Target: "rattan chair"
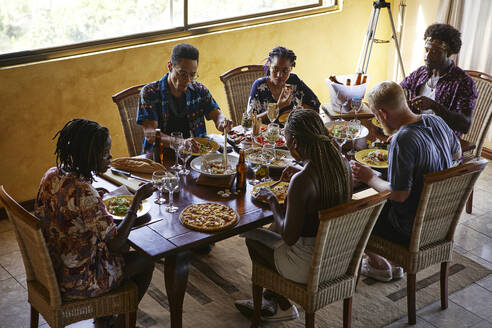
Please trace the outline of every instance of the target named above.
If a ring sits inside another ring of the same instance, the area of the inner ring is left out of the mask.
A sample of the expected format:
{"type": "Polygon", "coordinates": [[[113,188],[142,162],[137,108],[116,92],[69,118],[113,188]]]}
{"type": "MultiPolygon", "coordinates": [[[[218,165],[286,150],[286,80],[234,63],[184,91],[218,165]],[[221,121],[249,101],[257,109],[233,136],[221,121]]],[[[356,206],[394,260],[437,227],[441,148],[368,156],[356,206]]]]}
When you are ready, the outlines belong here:
{"type": "MultiPolygon", "coordinates": [[[[478,97],[473,116],[472,125],[469,132],[461,137],[463,139],[477,146],[472,150],[463,154],[463,162],[467,162],[471,160],[476,160],[480,158],[483,146],[488,133],[492,118],[492,76],[487,74],[475,71],[465,71],[471,76],[475,83],[478,91],[478,97]]],[[[466,205],[466,212],[470,214],[472,212],[473,190],[466,205]]]]}
{"type": "Polygon", "coordinates": [[[375,222],[390,192],[383,192],[376,195],[337,206],[319,212],[320,223],[315,243],[308,284],[296,283],[285,278],[268,268],[253,261],[252,278],[255,313],[252,326],[257,327],[259,323],[262,295],[262,287],[267,288],[292,300],[302,306],[306,312],[305,323],[306,327],[314,327],[315,312],[333,302],[343,299],[343,327],[350,327],[351,321],[352,298],[354,294],[360,263],[366,244],[375,222]]]}
{"type": "Polygon", "coordinates": [[[245,110],[246,110],[251,88],[254,81],[259,78],[265,76],[264,67],[261,65],[248,65],[246,66],[241,66],[230,70],[220,76],[220,78],[224,85],[226,95],[232,122],[236,125],[241,125],[242,115],[245,110]]]}
{"type": "Polygon", "coordinates": [[[54,328],[62,327],[78,321],[116,314],[126,313],[126,319],[127,327],[135,327],[138,302],[137,287],[133,282],[128,282],[115,290],[101,296],[87,299],[66,301],[62,299],[58,283],[49,253],[40,226],[39,219],[28,212],[6,193],[4,187],[0,185],[0,199],[5,207],[9,218],[13,225],[17,240],[22,256],[25,268],[28,291],[28,301],[31,305],[31,328],[38,327],[39,313],[41,313],[49,325],[54,328]]]}
{"type": "Polygon", "coordinates": [[[117,105],[123,127],[128,149],[129,156],[135,156],[141,154],[142,146],[144,135],[143,128],[136,123],[136,119],[139,102],[139,95],[141,88],[145,85],[141,85],[133,86],[112,96],[113,102],[117,105]]]}
{"type": "Polygon", "coordinates": [[[390,242],[378,236],[371,236],[367,245],[367,250],[378,254],[403,267],[407,274],[407,294],[408,324],[416,324],[416,273],[434,264],[441,263],[440,287],[441,291],[441,306],[444,310],[448,305],[448,279],[449,263],[452,258],[453,240],[456,227],[465,204],[474,184],[487,164],[486,159],[425,175],[424,183],[415,218],[409,245],[407,246],[390,242]]]}

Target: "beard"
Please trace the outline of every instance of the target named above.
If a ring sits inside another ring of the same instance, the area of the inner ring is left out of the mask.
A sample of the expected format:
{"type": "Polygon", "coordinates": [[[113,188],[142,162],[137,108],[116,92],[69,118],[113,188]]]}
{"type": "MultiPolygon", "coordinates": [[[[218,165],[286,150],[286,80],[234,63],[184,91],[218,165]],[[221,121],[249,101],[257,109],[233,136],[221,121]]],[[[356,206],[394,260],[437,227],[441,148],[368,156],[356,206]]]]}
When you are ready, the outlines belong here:
{"type": "Polygon", "coordinates": [[[394,134],[399,130],[395,129],[391,129],[386,123],[381,120],[380,119],[380,123],[381,123],[384,135],[389,137],[390,136],[394,134]]]}

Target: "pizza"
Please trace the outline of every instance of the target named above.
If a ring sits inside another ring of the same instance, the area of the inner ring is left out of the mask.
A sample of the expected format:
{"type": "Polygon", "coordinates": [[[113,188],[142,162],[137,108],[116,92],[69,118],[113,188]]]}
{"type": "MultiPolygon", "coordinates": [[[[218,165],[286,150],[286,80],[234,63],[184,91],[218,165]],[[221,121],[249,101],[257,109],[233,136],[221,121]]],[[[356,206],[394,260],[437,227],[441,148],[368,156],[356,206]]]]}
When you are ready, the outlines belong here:
{"type": "Polygon", "coordinates": [[[279,203],[279,204],[283,204],[285,201],[287,195],[289,184],[288,182],[281,182],[275,186],[271,187],[270,186],[277,182],[273,181],[268,181],[270,182],[266,182],[258,184],[254,186],[251,192],[252,197],[257,200],[263,202],[264,202],[264,200],[258,197],[259,191],[262,187],[264,187],[270,189],[275,195],[279,203]]]}
{"type": "Polygon", "coordinates": [[[231,208],[222,204],[212,203],[203,203],[201,204],[195,204],[187,206],[180,214],[180,220],[183,225],[190,229],[205,232],[215,232],[234,226],[238,220],[238,214],[231,208]]]}

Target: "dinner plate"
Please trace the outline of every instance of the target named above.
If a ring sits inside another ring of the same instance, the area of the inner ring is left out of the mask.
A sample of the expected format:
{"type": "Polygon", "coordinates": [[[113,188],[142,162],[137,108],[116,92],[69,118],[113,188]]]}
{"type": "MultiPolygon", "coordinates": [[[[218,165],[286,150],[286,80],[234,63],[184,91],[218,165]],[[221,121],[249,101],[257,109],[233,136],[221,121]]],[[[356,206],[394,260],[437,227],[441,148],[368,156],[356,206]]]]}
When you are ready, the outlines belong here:
{"type": "MultiPolygon", "coordinates": [[[[264,132],[258,136],[254,137],[254,139],[253,139],[255,143],[261,146],[265,145],[267,142],[266,138],[264,137],[264,133],[266,132],[264,132]]],[[[275,143],[276,148],[277,147],[285,147],[286,145],[286,141],[284,137],[281,134],[275,143]]]]}
{"type": "Polygon", "coordinates": [[[382,129],[383,127],[382,125],[376,117],[373,117],[371,121],[372,124],[377,127],[382,129]]]}
{"type": "Polygon", "coordinates": [[[205,138],[196,137],[192,139],[202,145],[200,151],[198,152],[192,152],[191,154],[194,156],[199,156],[204,155],[210,153],[215,153],[219,148],[219,144],[211,139],[205,138]]]}
{"type": "Polygon", "coordinates": [[[239,159],[238,159],[237,155],[228,154],[228,163],[231,167],[231,171],[227,173],[222,174],[214,173],[210,173],[206,167],[209,162],[221,163],[223,159],[223,154],[213,153],[215,154],[209,154],[197,157],[193,159],[190,163],[190,167],[194,170],[202,174],[213,177],[221,177],[228,176],[232,175],[236,173],[236,167],[239,159]]]}
{"type": "MultiPolygon", "coordinates": [[[[334,137],[331,132],[331,130],[334,125],[347,124],[348,127],[348,121],[330,121],[332,122],[327,122],[325,125],[328,130],[330,136],[334,137]]],[[[359,135],[352,140],[355,140],[360,139],[365,137],[369,134],[369,130],[363,125],[360,125],[361,129],[359,135]]],[[[347,138],[344,139],[351,140],[353,139],[347,138]]]]}
{"type": "MultiPolygon", "coordinates": [[[[290,153],[291,152],[287,150],[275,149],[276,155],[276,160],[274,160],[270,166],[270,168],[278,168],[282,169],[288,166],[293,164],[294,159],[290,153]]],[[[263,164],[261,156],[261,147],[256,147],[254,148],[250,148],[245,150],[246,160],[247,162],[252,163],[259,164],[263,164]]]]}
{"type": "MultiPolygon", "coordinates": [[[[259,192],[260,188],[265,187],[267,188],[273,184],[277,182],[278,181],[268,181],[266,182],[260,183],[256,185],[252,188],[251,193],[252,198],[260,202],[265,203],[267,203],[265,201],[257,198],[257,193],[259,192]]],[[[288,188],[289,183],[287,182],[281,182],[276,186],[273,188],[288,188]]],[[[277,195],[277,197],[279,204],[283,204],[286,196],[287,194],[287,190],[285,190],[285,194],[283,198],[279,199],[277,195]]]]}
{"type": "MultiPolygon", "coordinates": [[[[133,200],[134,196],[126,195],[120,195],[118,196],[111,197],[109,198],[104,200],[104,203],[109,214],[112,215],[115,220],[122,220],[126,215],[126,213],[122,215],[110,214],[108,205],[111,200],[118,197],[122,197],[128,199],[131,203],[133,200]]],[[[150,200],[146,199],[144,199],[141,204],[140,208],[137,212],[137,217],[140,217],[148,213],[152,206],[150,200]]]]}
{"type": "Polygon", "coordinates": [[[374,168],[388,168],[388,161],[382,162],[379,163],[381,164],[376,164],[372,162],[368,161],[364,157],[368,155],[369,153],[373,151],[377,151],[385,154],[388,155],[388,150],[382,149],[363,149],[365,150],[358,151],[355,155],[355,159],[359,162],[374,168]]]}

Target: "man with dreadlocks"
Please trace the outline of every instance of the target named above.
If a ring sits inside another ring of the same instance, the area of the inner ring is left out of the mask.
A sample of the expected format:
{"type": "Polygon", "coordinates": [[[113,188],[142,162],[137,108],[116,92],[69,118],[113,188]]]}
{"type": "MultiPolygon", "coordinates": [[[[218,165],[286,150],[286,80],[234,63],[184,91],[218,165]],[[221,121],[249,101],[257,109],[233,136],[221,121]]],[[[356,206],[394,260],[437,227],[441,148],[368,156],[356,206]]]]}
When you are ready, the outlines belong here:
{"type": "Polygon", "coordinates": [[[412,110],[417,113],[433,113],[441,117],[455,133],[459,137],[463,134],[468,132],[472,123],[473,112],[478,95],[472,78],[457,66],[451,58],[451,55],[456,54],[460,51],[461,45],[460,32],[450,25],[446,24],[433,24],[428,27],[424,34],[426,55],[425,60],[426,65],[419,68],[402,81],[401,85],[405,91],[412,110]]]}
{"type": "Polygon", "coordinates": [[[276,103],[279,110],[279,117],[284,113],[288,116],[288,112],[295,108],[301,108],[313,109],[318,112],[320,106],[320,102],[312,90],[295,74],[291,72],[296,63],[296,56],[294,52],[284,47],[278,46],[270,52],[264,67],[266,76],[258,79],[253,83],[250,93],[249,104],[249,108],[254,109],[259,113],[258,117],[263,119],[267,116],[266,103],[276,103]]]}
{"type": "MultiPolygon", "coordinates": [[[[350,168],[330,140],[327,130],[318,114],[311,110],[297,110],[290,113],[285,128],[285,132],[287,147],[294,158],[305,163],[304,167],[291,177],[286,203],[286,211],[284,215],[276,198],[272,191],[265,188],[261,189],[258,197],[262,198],[269,204],[273,214],[274,221],[269,230],[260,228],[244,234],[251,259],[276,271],[285,278],[303,284],[307,283],[316,235],[319,226],[318,211],[349,201],[351,197],[351,187],[350,168]]],[[[268,321],[292,320],[298,317],[297,309],[284,297],[266,289],[263,295],[264,299],[262,305],[262,319],[268,321]]],[[[236,307],[247,316],[251,316],[253,312],[253,304],[252,300],[235,301],[236,307]]],[[[292,170],[285,170],[282,176],[286,176],[292,170]]]]}
{"type": "MultiPolygon", "coordinates": [[[[58,138],[55,154],[57,165],[47,171],[41,181],[35,204],[35,213],[40,219],[42,229],[50,254],[61,290],[62,297],[66,299],[81,299],[93,297],[106,293],[121,285],[123,280],[132,279],[138,287],[139,300],[143,297],[150,283],[154,267],[153,262],[133,251],[128,253],[127,237],[137,217],[137,211],[143,199],[151,196],[154,190],[151,182],[139,188],[122,223],[116,226],[97,191],[92,186],[93,174],[105,172],[109,167],[111,156],[110,152],[111,140],[108,129],[93,121],[82,119],[72,119],[54,136],[58,138]]],[[[113,317],[96,318],[96,327],[106,327],[113,317]]],[[[120,315],[116,320],[116,327],[124,326],[124,315],[120,315]]]]}

